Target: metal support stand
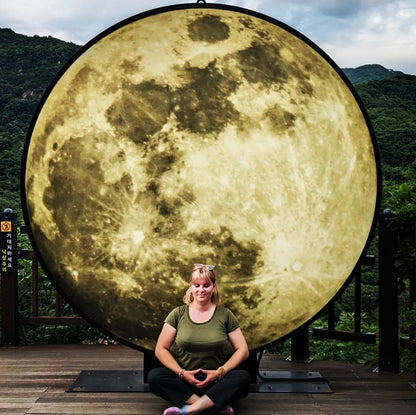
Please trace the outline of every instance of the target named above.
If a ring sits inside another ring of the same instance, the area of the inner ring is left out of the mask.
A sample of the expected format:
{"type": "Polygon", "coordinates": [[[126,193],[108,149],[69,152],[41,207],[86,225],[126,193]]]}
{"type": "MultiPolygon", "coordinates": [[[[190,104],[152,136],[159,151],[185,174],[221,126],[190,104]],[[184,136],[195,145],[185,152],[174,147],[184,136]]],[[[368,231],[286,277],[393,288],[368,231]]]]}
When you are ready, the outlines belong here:
{"type": "Polygon", "coordinates": [[[260,364],[263,352],[260,352],[257,362],[256,375],[256,382],[251,384],[250,391],[256,393],[332,393],[327,379],[323,378],[319,372],[289,371],[280,370],[274,371],[260,370],[260,364]]]}
{"type": "MultiPolygon", "coordinates": [[[[252,374],[252,380],[250,392],[255,393],[332,393],[327,381],[317,372],[285,371],[260,371],[259,366],[262,354],[257,359],[257,353],[251,352],[249,358],[245,363],[245,368],[252,374]]],[[[149,392],[147,381],[148,372],[153,368],[161,365],[152,352],[144,352],[144,370],[129,370],[119,371],[115,370],[103,371],[82,371],[76,380],[67,391],[69,392],[149,392]]]]}
{"type": "Polygon", "coordinates": [[[321,376],[319,372],[287,371],[263,371],[259,373],[259,379],[257,383],[251,385],[251,392],[264,393],[332,393],[327,380],[321,376]]]}

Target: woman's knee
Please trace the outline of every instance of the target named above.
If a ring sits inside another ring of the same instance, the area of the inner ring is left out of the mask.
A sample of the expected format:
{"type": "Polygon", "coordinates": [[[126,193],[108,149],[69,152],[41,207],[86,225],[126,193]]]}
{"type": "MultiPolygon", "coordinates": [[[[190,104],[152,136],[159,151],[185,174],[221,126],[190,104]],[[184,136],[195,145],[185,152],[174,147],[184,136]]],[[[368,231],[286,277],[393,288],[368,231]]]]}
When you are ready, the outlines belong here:
{"type": "Polygon", "coordinates": [[[150,370],[147,376],[147,381],[149,385],[150,386],[151,386],[157,383],[160,383],[160,380],[166,376],[166,368],[154,368],[150,370]]]}
{"type": "Polygon", "coordinates": [[[236,392],[235,399],[239,399],[246,396],[249,392],[250,385],[251,381],[251,376],[249,372],[245,370],[235,370],[233,374],[234,378],[232,381],[237,387],[238,391],[236,392]]]}
{"type": "Polygon", "coordinates": [[[242,384],[250,384],[251,380],[251,376],[249,372],[246,370],[241,369],[237,369],[230,372],[228,373],[231,375],[236,379],[238,379],[241,383],[242,384]]]}

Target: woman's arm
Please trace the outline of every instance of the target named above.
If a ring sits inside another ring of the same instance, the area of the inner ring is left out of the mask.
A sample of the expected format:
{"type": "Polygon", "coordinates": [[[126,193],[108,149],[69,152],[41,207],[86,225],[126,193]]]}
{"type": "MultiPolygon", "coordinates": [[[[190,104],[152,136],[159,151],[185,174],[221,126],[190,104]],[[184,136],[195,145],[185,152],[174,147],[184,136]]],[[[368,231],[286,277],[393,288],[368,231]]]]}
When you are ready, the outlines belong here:
{"type": "Polygon", "coordinates": [[[174,341],[176,333],[176,329],[170,325],[166,323],[164,323],[155,348],[155,355],[164,366],[171,370],[179,375],[182,368],[180,366],[170,352],[170,348],[174,341]]]}
{"type": "Polygon", "coordinates": [[[248,346],[240,327],[227,334],[234,349],[234,352],[228,361],[222,366],[225,372],[226,373],[235,368],[245,361],[248,358],[249,354],[248,346]]]}
{"type": "Polygon", "coordinates": [[[176,334],[176,329],[168,324],[164,323],[155,348],[155,355],[164,366],[174,372],[178,374],[182,379],[191,384],[198,386],[201,382],[194,377],[195,374],[199,372],[199,370],[188,371],[181,367],[171,353],[170,348],[174,341],[176,334]]]}

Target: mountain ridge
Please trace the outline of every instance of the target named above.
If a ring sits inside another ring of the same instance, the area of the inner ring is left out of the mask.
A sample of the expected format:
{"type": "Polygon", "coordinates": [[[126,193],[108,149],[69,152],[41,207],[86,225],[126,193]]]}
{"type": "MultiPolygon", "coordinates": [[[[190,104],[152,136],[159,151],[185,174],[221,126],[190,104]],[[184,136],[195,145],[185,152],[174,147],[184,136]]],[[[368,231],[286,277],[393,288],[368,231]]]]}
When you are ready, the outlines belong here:
{"type": "Polygon", "coordinates": [[[388,69],[383,66],[379,64],[368,64],[353,68],[341,68],[344,73],[348,78],[352,84],[356,84],[380,80],[387,79],[398,76],[405,75],[403,72],[397,71],[392,69],[388,69]]]}

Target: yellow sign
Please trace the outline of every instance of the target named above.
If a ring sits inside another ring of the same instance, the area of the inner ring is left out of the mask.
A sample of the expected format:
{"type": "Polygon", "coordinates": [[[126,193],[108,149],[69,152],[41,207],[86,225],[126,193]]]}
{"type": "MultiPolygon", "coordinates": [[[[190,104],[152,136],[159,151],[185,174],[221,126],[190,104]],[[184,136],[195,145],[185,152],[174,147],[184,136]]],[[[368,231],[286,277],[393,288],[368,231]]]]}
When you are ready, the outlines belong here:
{"type": "Polygon", "coordinates": [[[1,221],[1,232],[11,232],[12,228],[12,222],[10,221],[1,221]]]}

